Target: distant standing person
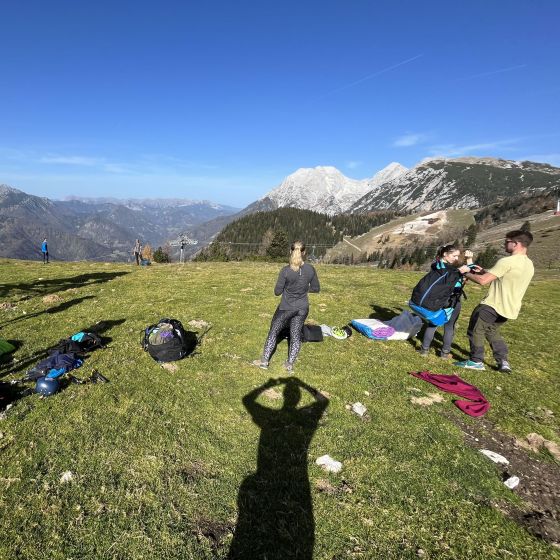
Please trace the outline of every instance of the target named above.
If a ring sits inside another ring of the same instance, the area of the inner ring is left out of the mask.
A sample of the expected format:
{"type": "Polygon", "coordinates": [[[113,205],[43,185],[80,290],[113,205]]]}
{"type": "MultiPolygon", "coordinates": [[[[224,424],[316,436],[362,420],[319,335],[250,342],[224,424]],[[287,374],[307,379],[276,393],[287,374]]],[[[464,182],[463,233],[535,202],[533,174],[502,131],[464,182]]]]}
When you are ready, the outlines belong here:
{"type": "Polygon", "coordinates": [[[142,248],[141,243],[139,239],[136,239],[136,241],[133,250],[134,258],[135,256],[136,265],[140,265],[141,254],[141,250],[142,248]]]}
{"type": "Polygon", "coordinates": [[[279,335],[282,330],[289,325],[290,335],[288,359],[283,365],[290,374],[293,370],[294,363],[300,350],[303,336],[303,326],[309,310],[308,292],[317,293],[321,290],[319,281],[314,267],[304,262],[306,251],[305,245],[300,241],[296,241],[292,243],[289,264],[280,271],[274,291],[276,296],[282,296],[281,301],[273,316],[261,359],[253,361],[252,364],[263,369],[267,369],[279,335]]]}
{"type": "Polygon", "coordinates": [[[455,363],[456,366],[471,369],[484,370],[484,343],[485,339],[490,343],[499,371],[509,374],[512,370],[509,362],[508,347],[498,330],[506,321],[516,319],[519,313],[523,297],[534,274],[534,265],[527,255],[527,251],[533,239],[531,232],[516,230],[506,234],[505,249],[509,256],[499,259],[495,265],[487,271],[478,266],[473,273],[466,273],[466,277],[476,283],[482,285],[490,284],[488,294],[474,310],[471,316],[467,332],[470,344],[470,359],[455,363]]]}
{"type": "Polygon", "coordinates": [[[44,239],[41,246],[41,250],[43,258],[43,263],[49,264],[49,255],[48,251],[47,238],[44,238],[44,239]]]}

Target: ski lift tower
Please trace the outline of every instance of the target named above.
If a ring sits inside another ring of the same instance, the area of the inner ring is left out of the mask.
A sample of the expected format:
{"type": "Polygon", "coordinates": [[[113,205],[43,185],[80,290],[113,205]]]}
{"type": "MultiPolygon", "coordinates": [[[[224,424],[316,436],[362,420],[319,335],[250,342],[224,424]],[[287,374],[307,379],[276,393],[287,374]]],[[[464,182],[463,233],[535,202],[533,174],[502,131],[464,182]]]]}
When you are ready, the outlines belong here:
{"type": "Polygon", "coordinates": [[[180,247],[180,263],[184,265],[184,249],[186,245],[197,245],[198,241],[190,238],[185,235],[181,235],[180,239],[170,242],[170,246],[176,247],[180,247]]]}

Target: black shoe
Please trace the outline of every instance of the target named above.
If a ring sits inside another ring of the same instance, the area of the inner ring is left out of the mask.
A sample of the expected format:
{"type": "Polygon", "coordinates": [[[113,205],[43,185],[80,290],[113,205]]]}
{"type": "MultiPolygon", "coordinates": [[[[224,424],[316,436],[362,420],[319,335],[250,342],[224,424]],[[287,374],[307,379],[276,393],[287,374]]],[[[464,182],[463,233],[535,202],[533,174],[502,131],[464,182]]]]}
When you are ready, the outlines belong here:
{"type": "Polygon", "coordinates": [[[110,381],[96,370],[94,370],[92,375],[90,379],[92,383],[107,383],[110,381]]]}

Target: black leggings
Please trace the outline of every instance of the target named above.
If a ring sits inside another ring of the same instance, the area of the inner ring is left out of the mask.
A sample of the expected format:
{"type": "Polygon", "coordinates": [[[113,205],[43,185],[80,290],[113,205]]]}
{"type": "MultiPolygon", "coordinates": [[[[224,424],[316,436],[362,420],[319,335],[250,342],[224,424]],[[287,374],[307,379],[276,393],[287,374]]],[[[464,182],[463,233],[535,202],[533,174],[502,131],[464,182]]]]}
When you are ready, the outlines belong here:
{"type": "Polygon", "coordinates": [[[290,333],[289,342],[288,362],[293,364],[300,350],[303,336],[303,325],[308,313],[308,309],[302,310],[281,310],[277,308],[271,322],[270,329],[264,347],[262,358],[263,361],[268,363],[272,354],[275,350],[279,334],[289,324],[290,333]]]}

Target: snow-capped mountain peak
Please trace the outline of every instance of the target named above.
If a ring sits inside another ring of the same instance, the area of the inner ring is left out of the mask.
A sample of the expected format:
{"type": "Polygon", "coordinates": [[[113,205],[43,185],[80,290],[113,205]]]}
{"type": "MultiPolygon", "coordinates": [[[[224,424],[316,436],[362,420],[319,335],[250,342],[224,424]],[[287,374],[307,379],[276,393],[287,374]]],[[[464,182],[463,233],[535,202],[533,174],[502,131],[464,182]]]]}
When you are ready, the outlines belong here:
{"type": "Polygon", "coordinates": [[[394,179],[408,170],[396,162],[391,164],[379,172],[371,179],[358,180],[347,177],[334,166],[319,166],[312,168],[300,168],[284,179],[280,185],[265,195],[261,200],[268,199],[277,207],[284,207],[288,206],[317,211],[332,215],[346,211],[355,202],[376,186],[394,179]]]}

